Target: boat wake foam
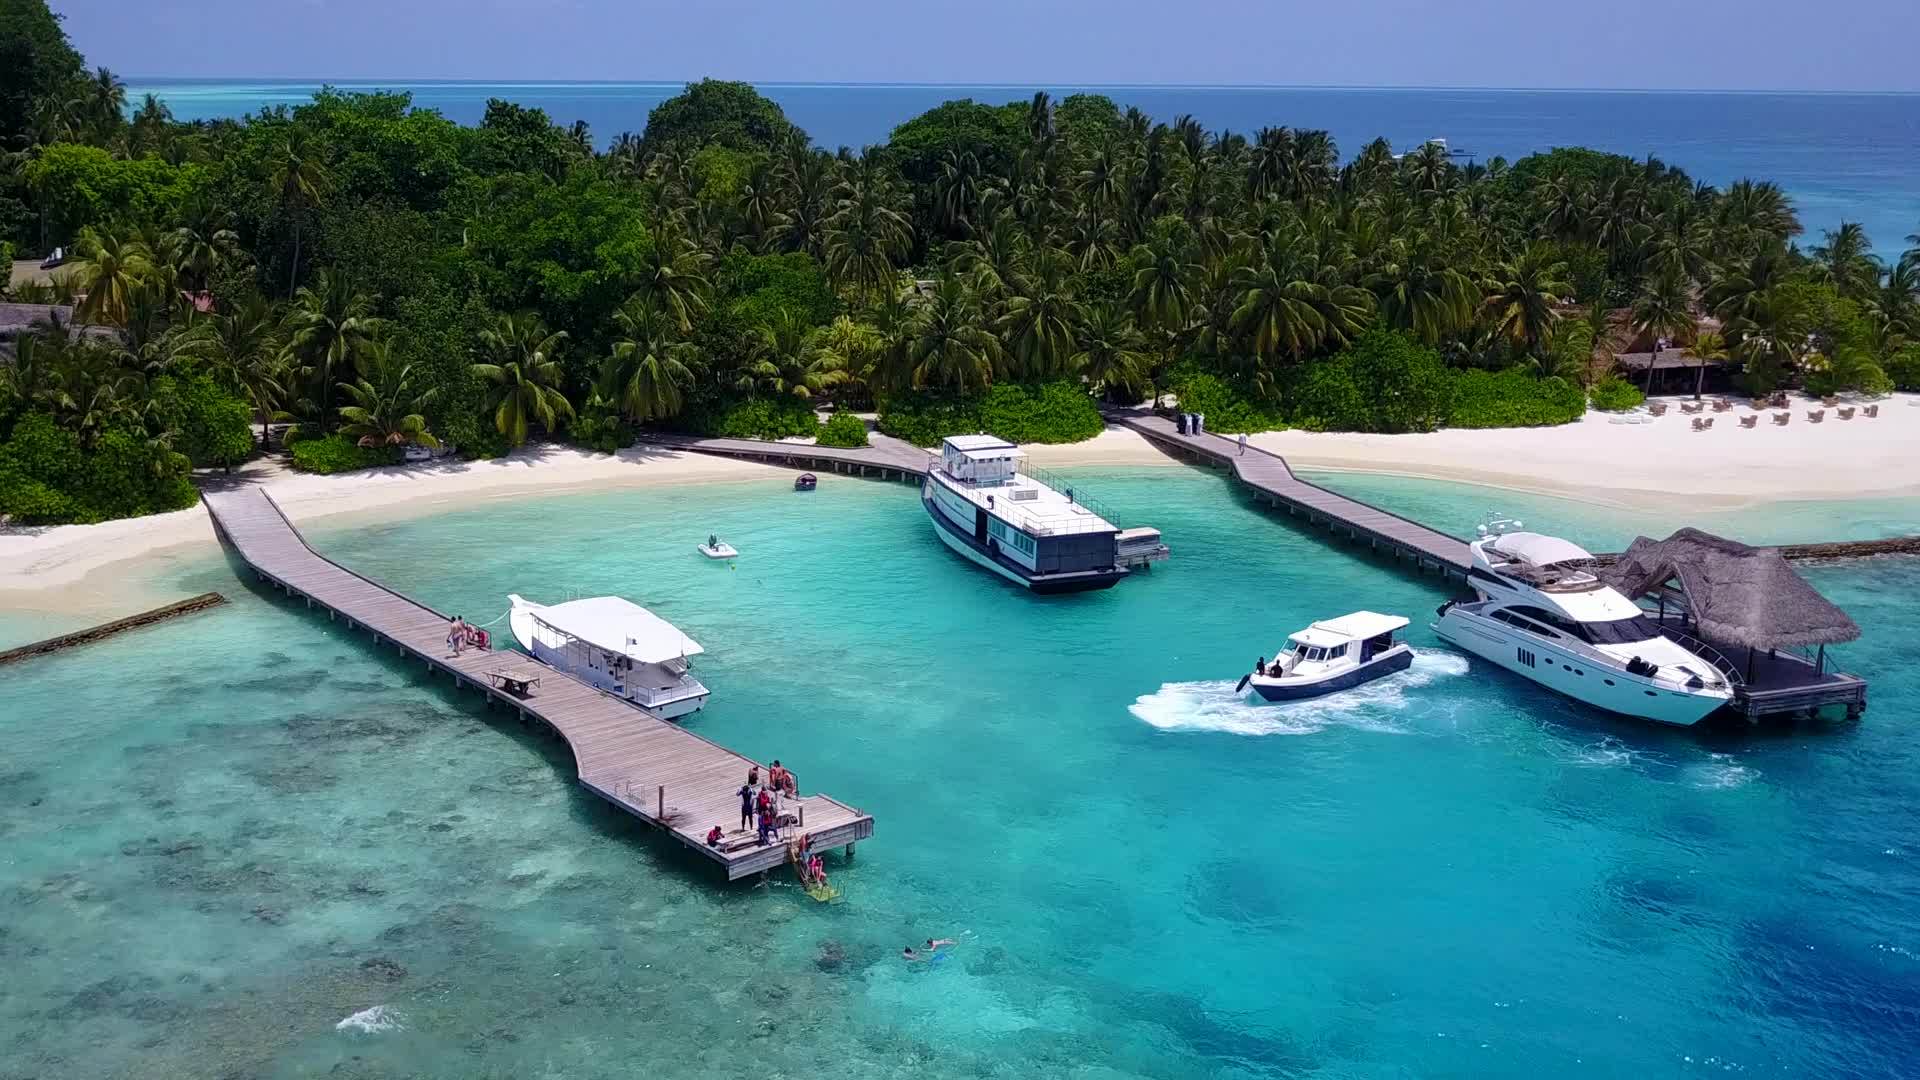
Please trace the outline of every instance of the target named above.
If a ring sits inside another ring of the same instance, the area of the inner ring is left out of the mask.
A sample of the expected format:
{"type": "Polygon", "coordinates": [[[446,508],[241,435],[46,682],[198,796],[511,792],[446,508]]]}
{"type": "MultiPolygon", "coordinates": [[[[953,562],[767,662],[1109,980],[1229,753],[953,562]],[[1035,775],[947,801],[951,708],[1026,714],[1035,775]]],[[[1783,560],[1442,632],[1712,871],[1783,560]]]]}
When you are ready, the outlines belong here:
{"type": "Polygon", "coordinates": [[[1402,733],[1404,729],[1382,719],[1380,714],[1404,708],[1409,703],[1405,691],[1468,672],[1468,659],[1452,652],[1417,650],[1409,670],[1321,698],[1283,704],[1267,704],[1235,690],[1237,680],[1166,683],[1156,692],[1140,696],[1128,709],[1135,717],[1163,731],[1209,731],[1254,736],[1311,734],[1333,725],[1402,733]]]}
{"type": "Polygon", "coordinates": [[[355,1031],[366,1034],[377,1034],[405,1029],[399,1012],[385,1005],[376,1005],[350,1015],[336,1024],[336,1031],[355,1031]]]}

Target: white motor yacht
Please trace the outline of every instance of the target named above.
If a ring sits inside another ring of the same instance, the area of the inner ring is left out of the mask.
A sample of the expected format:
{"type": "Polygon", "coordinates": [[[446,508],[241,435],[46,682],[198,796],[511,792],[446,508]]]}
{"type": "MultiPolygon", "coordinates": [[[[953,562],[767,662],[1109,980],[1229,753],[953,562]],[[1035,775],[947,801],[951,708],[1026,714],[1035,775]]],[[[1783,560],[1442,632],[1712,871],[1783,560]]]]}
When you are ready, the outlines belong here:
{"type": "Polygon", "coordinates": [[[1681,726],[1693,725],[1731,700],[1730,665],[1719,655],[1706,656],[1665,635],[1639,606],[1597,578],[1588,568],[1592,554],[1563,539],[1523,530],[1519,521],[1497,520],[1481,527],[1479,538],[1472,542],[1469,581],[1479,599],[1470,602],[1450,601],[1440,608],[1432,630],[1452,645],[1574,699],[1611,712],[1681,726]]]}
{"type": "Polygon", "coordinates": [[[510,593],[509,625],[517,642],[534,657],[601,690],[624,699],[662,719],[674,719],[701,709],[710,691],[690,673],[690,658],[705,651],[700,644],[657,615],[620,597],[596,597],[543,606],[510,593]]]}

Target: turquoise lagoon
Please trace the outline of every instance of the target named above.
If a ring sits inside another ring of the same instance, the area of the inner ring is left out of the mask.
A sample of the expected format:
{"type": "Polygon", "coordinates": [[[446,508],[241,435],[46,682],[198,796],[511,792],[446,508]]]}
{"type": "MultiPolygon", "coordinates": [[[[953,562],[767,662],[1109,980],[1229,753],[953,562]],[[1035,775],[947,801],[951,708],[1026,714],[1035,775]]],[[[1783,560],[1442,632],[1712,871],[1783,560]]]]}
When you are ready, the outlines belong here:
{"type": "MultiPolygon", "coordinates": [[[[313,527],[311,540],[346,563],[479,622],[500,614],[508,590],[543,599],[614,591],[654,607],[702,640],[713,704],[690,725],[874,813],[879,831],[850,862],[828,859],[843,902],[819,906],[777,874],[763,887],[731,886],[576,786],[567,752],[302,608],[243,586],[213,557],[168,584],[229,592],[231,607],[0,673],[0,971],[0,1076],[915,1077],[1913,1076],[1920,1068],[1920,743],[1915,560],[1878,560],[1811,571],[1867,632],[1844,656],[1875,681],[1867,718],[1748,733],[1662,731],[1609,720],[1444,652],[1423,627],[1443,588],[1299,530],[1238,500],[1215,474],[1168,468],[1087,474],[1086,483],[1125,520],[1161,526],[1176,552],[1163,568],[1104,593],[1043,601],[999,584],[941,548],[906,487],[831,477],[811,497],[791,494],[784,480],[557,497],[384,524],[313,527]],[[1233,701],[1229,682],[1304,620],[1365,605],[1414,615],[1420,659],[1408,677],[1325,703],[1255,708],[1233,701]],[[942,964],[906,965],[899,948],[934,935],[963,942],[942,964]],[[705,563],[691,548],[713,530],[744,550],[736,569],[705,563]]],[[[1348,477],[1380,501],[1433,505],[1456,530],[1472,525],[1482,493],[1348,477]]],[[[1530,499],[1519,512],[1600,543],[1613,511],[1530,499]]]]}

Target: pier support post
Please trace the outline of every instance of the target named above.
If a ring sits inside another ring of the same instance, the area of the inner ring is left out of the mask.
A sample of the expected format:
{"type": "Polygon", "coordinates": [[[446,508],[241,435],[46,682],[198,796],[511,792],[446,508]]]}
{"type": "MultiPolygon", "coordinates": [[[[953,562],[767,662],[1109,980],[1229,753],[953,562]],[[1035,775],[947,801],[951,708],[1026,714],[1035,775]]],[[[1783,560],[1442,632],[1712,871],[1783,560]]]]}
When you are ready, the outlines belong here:
{"type": "Polygon", "coordinates": [[[664,826],[664,785],[657,785],[657,812],[656,817],[664,826]]]}
{"type": "Polygon", "coordinates": [[[849,842],[844,849],[844,855],[847,860],[851,861],[855,853],[855,843],[849,842]]]}

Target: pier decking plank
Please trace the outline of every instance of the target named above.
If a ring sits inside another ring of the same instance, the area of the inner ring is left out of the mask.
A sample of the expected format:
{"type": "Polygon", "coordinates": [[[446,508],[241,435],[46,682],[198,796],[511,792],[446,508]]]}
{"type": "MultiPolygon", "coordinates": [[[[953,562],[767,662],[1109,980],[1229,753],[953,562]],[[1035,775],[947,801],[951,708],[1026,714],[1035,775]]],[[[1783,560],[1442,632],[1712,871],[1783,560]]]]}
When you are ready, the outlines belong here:
{"type": "MultiPolygon", "coordinates": [[[[731,881],[784,863],[783,843],[723,853],[704,844],[705,830],[716,824],[731,832],[738,824],[738,790],[755,762],[679,725],[663,721],[517,651],[472,649],[454,656],[446,645],[447,615],[329,560],[313,550],[263,489],[245,488],[202,496],[221,534],[262,579],[367,631],[434,671],[446,673],[558,733],[573,751],[578,779],[584,787],[643,821],[663,828],[676,840],[722,866],[731,881]],[[490,671],[541,682],[524,697],[495,688],[487,676],[490,671]]],[[[787,802],[796,805],[816,850],[850,845],[873,834],[873,818],[827,795],[815,794],[787,802]]]]}

